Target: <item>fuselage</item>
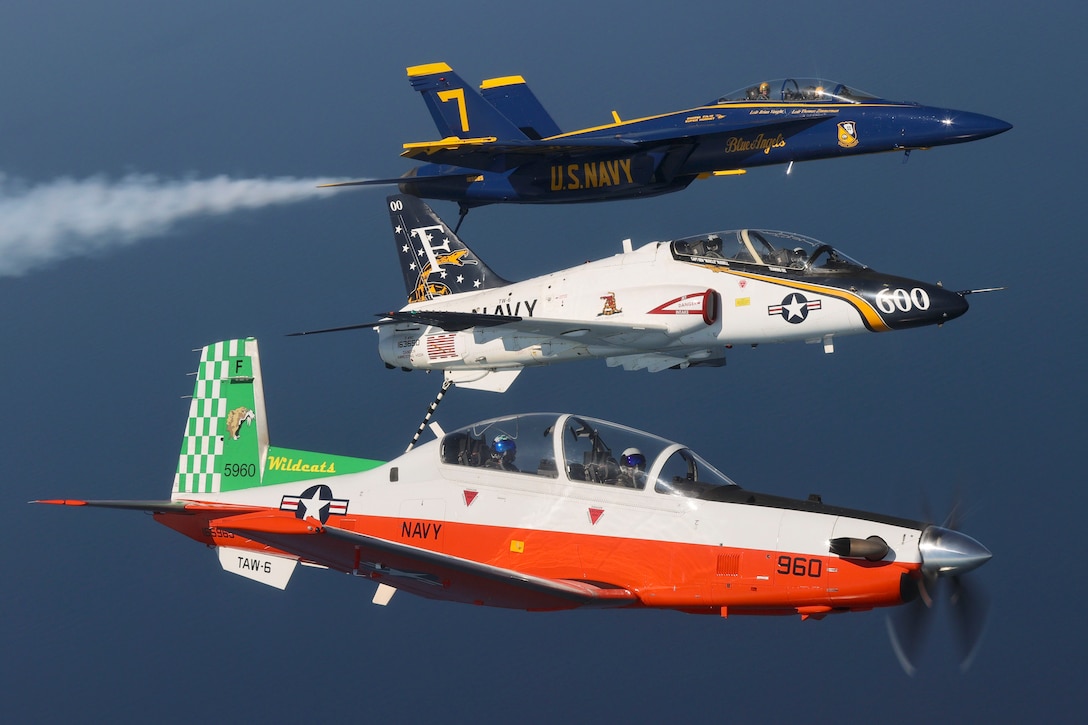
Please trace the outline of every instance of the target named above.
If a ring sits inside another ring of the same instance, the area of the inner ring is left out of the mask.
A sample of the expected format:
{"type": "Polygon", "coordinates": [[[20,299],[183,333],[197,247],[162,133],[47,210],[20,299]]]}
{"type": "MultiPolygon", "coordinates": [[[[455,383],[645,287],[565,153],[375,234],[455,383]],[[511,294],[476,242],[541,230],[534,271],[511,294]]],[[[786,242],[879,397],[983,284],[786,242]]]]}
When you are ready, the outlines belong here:
{"type": "MultiPolygon", "coordinates": [[[[606,358],[611,365],[654,370],[691,364],[720,364],[729,346],[798,341],[831,343],[833,336],[882,331],[939,323],[955,318],[968,309],[963,296],[940,286],[879,273],[834,254],[808,263],[809,245],[797,260],[789,257],[793,250],[775,251],[753,247],[758,263],[745,251],[724,259],[719,252],[709,256],[694,236],[685,240],[650,243],[636,250],[522,282],[477,292],[448,295],[406,306],[403,310],[443,310],[522,318],[509,324],[450,332],[423,324],[406,323],[379,327],[379,354],[388,365],[412,369],[498,369],[541,365],[585,358],[606,358]],[[627,329],[599,329],[610,322],[627,329]],[[535,330],[533,320],[543,321],[535,330]]],[[[758,231],[737,232],[756,239],[758,231]]]]}
{"type": "MultiPolygon", "coordinates": [[[[802,614],[806,616],[900,604],[904,598],[904,583],[923,563],[918,547],[925,523],[826,505],[817,499],[795,500],[742,490],[684,446],[615,424],[567,415],[531,414],[488,421],[451,433],[370,471],[222,493],[214,503],[283,510],[285,501],[297,501],[307,485],[324,483],[336,508],[322,513],[322,524],[546,579],[593,582],[635,593],[638,602],[621,604],[718,614],[802,614]],[[489,441],[498,430],[511,433],[518,442],[516,463],[507,470],[489,467],[472,446],[489,441]],[[891,548],[874,560],[831,553],[829,541],[871,541],[874,536],[891,548]],[[620,449],[637,444],[648,459],[645,470],[624,481],[614,460],[620,449]]],[[[426,597],[518,608],[534,608],[532,600],[515,600],[403,574],[414,567],[390,557],[382,562],[325,559],[318,553],[312,562],[373,578],[426,597]]],[[[197,514],[156,514],[161,522],[205,543],[226,547],[268,549],[210,525],[197,514]]],[[[311,471],[321,471],[320,454],[302,454],[311,471]]]]}
{"type": "Polygon", "coordinates": [[[621,199],[656,195],[681,190],[699,177],[771,165],[856,155],[929,148],[987,138],[1012,128],[1007,122],[981,114],[859,95],[857,99],[828,93],[805,99],[806,92],[788,93],[780,91],[774,98],[793,96],[793,100],[751,100],[736,92],[707,105],[659,115],[611,123],[542,139],[560,149],[557,153],[528,155],[512,164],[509,154],[497,154],[493,168],[463,168],[447,164],[429,164],[416,168],[400,186],[402,193],[457,201],[469,206],[491,203],[565,203],[621,199]],[[630,143],[630,148],[578,150],[576,144],[589,144],[596,140],[609,141],[620,138],[630,143]],[[465,178],[452,178],[463,171],[465,178]]]}

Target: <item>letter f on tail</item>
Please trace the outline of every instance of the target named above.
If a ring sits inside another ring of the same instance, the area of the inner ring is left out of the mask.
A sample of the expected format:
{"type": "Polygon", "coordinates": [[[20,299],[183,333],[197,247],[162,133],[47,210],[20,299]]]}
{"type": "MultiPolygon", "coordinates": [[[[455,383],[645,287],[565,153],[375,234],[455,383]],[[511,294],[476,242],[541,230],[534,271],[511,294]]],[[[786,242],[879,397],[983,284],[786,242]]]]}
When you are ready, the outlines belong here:
{"type": "Polygon", "coordinates": [[[387,197],[397,254],[401,264],[409,304],[421,302],[443,296],[504,286],[510,283],[496,274],[465,245],[428,205],[416,197],[404,194],[387,197]]]}

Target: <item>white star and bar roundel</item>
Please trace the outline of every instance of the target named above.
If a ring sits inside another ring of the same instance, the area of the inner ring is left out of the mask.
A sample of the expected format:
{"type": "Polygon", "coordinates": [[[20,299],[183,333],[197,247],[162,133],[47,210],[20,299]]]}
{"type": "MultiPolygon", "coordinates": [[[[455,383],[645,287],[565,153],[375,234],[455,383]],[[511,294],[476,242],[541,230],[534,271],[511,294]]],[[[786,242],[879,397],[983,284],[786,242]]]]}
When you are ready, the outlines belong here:
{"type": "Polygon", "coordinates": [[[281,498],[280,510],[292,511],[298,519],[314,518],[319,520],[322,524],[326,523],[330,515],[346,515],[348,507],[348,500],[333,498],[331,488],[324,484],[317,484],[306,489],[302,494],[297,496],[286,495],[281,498]]]}
{"type": "Polygon", "coordinates": [[[789,324],[800,324],[806,320],[810,311],[823,308],[821,299],[809,300],[799,292],[794,292],[787,295],[780,304],[768,306],[768,314],[772,316],[781,315],[789,324]]]}

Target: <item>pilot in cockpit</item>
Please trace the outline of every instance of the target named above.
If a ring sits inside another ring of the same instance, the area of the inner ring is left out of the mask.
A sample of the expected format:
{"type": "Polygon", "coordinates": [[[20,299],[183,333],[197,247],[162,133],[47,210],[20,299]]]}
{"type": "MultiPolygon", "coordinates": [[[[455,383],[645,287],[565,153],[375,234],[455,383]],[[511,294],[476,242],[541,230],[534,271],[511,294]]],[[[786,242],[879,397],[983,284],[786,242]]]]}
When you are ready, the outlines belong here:
{"type": "Polygon", "coordinates": [[[630,447],[624,450],[620,458],[618,483],[624,487],[641,489],[645,487],[645,474],[646,459],[639,449],[634,447],[630,447]]]}
{"type": "Polygon", "coordinates": [[[705,251],[704,256],[711,258],[720,259],[724,258],[722,252],[722,240],[716,235],[710,235],[705,244],[705,251]]]}
{"type": "Polygon", "coordinates": [[[513,438],[507,435],[499,435],[494,438],[489,459],[483,464],[487,468],[492,468],[510,471],[518,471],[519,469],[514,465],[514,461],[516,454],[516,444],[513,438]]]}
{"type": "Polygon", "coordinates": [[[757,86],[753,86],[747,89],[746,95],[748,100],[769,100],[769,89],[770,87],[768,82],[762,82],[757,86]]]}

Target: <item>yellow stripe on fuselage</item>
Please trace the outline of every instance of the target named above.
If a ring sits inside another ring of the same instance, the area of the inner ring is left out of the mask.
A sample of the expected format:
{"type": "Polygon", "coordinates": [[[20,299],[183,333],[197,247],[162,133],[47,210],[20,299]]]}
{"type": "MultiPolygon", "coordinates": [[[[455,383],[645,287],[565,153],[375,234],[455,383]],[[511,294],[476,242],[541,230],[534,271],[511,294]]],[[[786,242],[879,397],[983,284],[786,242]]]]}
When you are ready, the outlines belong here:
{"type": "Polygon", "coordinates": [[[746,272],[708,265],[698,265],[711,270],[758,281],[765,282],[823,295],[842,300],[855,307],[870,329],[875,332],[890,331],[891,327],[887,325],[874,307],[863,298],[857,294],[838,288],[746,272]]]}
{"type": "MultiPolygon", "coordinates": [[[[543,139],[548,141],[576,136],[588,133],[620,127],[673,116],[687,115],[701,112],[708,109],[719,109],[724,110],[733,109],[768,108],[793,108],[813,110],[835,110],[857,108],[874,108],[897,107],[903,104],[823,104],[817,105],[776,102],[762,102],[764,103],[719,104],[700,107],[633,119],[625,121],[586,128],[560,134],[543,139]]],[[[730,129],[736,131],[744,129],[730,129]]],[[[787,118],[782,121],[792,120],[787,118]]]]}

